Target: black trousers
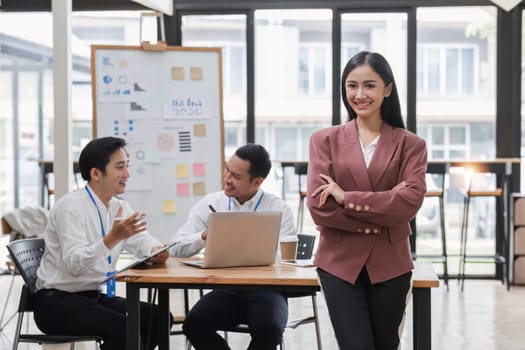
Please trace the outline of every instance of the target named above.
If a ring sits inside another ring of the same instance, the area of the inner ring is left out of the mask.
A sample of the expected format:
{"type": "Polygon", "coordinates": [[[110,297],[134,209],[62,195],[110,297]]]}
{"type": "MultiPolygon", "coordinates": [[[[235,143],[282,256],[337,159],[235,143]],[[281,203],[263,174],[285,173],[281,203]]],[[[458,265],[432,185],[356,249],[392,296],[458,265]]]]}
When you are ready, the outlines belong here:
{"type": "Polygon", "coordinates": [[[407,294],[410,288],[412,271],[400,276],[378,284],[371,284],[365,267],[363,269],[354,285],[340,279],[319,268],[318,273],[326,301],[330,317],[340,349],[349,350],[397,350],[399,343],[399,328],[405,312],[407,294]]]}
{"type": "Polygon", "coordinates": [[[231,328],[241,323],[248,324],[252,338],[248,350],[266,350],[275,349],[282,339],[282,334],[287,323],[288,313],[287,299],[280,293],[274,292],[216,290],[204,295],[193,307],[186,316],[183,326],[183,331],[196,350],[211,350],[230,349],[227,343],[216,331],[231,328]]]}
{"type": "MultiPolygon", "coordinates": [[[[38,291],[35,296],[34,320],[41,331],[47,334],[76,335],[95,335],[103,338],[102,350],[126,350],[126,308],[125,299],[120,297],[107,298],[105,294],[94,291],[70,293],[52,289],[38,291]]],[[[158,343],[158,315],[159,309],[157,305],[141,302],[140,308],[141,320],[142,349],[153,350],[158,343]]]]}

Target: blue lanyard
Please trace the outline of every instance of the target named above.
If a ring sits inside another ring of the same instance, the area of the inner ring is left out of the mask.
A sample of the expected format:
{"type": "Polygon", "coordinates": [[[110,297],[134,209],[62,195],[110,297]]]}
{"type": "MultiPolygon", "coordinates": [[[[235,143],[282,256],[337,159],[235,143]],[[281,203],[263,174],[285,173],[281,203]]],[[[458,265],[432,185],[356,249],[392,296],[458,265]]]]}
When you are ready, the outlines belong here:
{"type": "MultiPolygon", "coordinates": [[[[105,230],[102,218],[100,211],[92,194],[88,187],[86,185],[85,189],[94,205],[97,210],[98,215],[99,217],[101,228],[101,233],[103,239],[105,236],[105,230]]],[[[107,260],[108,258],[108,262],[111,266],[111,255],[108,255],[107,260]]]]}
{"type": "MultiPolygon", "coordinates": [[[[254,208],[253,212],[257,212],[256,211],[261,203],[262,199],[264,195],[264,191],[263,191],[260,196],[256,203],[255,207],[254,208]]],[[[231,205],[232,207],[231,201],[232,203],[232,199],[230,196],[228,199],[228,211],[231,211],[231,205]]]]}

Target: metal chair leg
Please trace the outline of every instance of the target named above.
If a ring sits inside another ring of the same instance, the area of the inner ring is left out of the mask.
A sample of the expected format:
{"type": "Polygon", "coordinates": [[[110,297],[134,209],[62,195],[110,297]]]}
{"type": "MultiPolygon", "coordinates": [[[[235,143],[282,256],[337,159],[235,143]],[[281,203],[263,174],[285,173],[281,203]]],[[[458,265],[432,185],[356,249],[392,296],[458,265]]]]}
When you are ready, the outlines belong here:
{"type": "Polygon", "coordinates": [[[12,276],[9,288],[4,305],[1,316],[0,317],[0,331],[3,331],[4,327],[16,316],[17,312],[13,313],[4,324],[3,322],[5,314],[14,283],[15,277],[15,270],[14,266],[12,272],[11,276],[12,276]]]}
{"type": "Polygon", "coordinates": [[[298,212],[297,217],[297,223],[296,228],[297,226],[297,232],[302,232],[303,228],[304,207],[304,195],[303,197],[300,193],[298,212]]]}
{"type": "Polygon", "coordinates": [[[464,287],[465,274],[466,254],[467,246],[466,248],[468,232],[469,210],[470,200],[470,195],[471,194],[467,193],[464,203],[464,208],[462,225],[461,232],[460,255],[460,261],[459,280],[461,287],[461,291],[463,291],[464,287]]]}
{"type": "Polygon", "coordinates": [[[448,282],[449,278],[448,271],[448,259],[446,243],[445,211],[444,210],[444,193],[443,196],[439,197],[440,215],[441,234],[442,244],[442,250],[443,272],[443,277],[446,287],[447,291],[449,290],[449,286],[448,282]]]}
{"type": "Polygon", "coordinates": [[[312,298],[313,309],[315,320],[315,326],[318,350],[322,350],[322,345],[319,320],[318,309],[316,299],[316,295],[314,294],[313,293],[312,298]]]}

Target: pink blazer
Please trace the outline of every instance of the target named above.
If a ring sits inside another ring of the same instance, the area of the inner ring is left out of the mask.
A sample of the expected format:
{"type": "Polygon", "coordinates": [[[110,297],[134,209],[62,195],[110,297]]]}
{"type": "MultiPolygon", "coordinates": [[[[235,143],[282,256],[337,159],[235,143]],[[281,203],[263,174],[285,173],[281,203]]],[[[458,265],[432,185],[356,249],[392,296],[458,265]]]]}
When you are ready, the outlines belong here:
{"type": "Polygon", "coordinates": [[[404,129],[383,125],[378,143],[368,169],[365,163],[357,131],[355,120],[342,125],[323,129],[313,134],[310,141],[310,156],[308,168],[307,193],[307,204],[312,217],[320,232],[320,240],[315,259],[316,266],[350,283],[354,284],[360,272],[365,264],[372,284],[382,282],[406,273],[413,268],[408,237],[411,233],[409,222],[416,214],[422,203],[426,190],[425,175],[427,163],[426,145],[423,139],[404,129]],[[318,174],[330,175],[344,191],[344,206],[338,205],[331,196],[323,207],[318,207],[319,195],[312,199],[311,194],[316,188],[326,183],[318,174]],[[406,181],[406,186],[398,191],[392,188],[402,181],[406,181]]]}

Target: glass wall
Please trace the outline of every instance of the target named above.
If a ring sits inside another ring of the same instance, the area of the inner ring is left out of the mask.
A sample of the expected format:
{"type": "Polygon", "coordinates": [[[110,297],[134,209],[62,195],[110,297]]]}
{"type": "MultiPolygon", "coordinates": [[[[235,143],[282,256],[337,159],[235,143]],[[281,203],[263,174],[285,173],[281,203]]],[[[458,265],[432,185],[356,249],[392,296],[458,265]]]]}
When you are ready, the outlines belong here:
{"type": "MultiPolygon", "coordinates": [[[[427,142],[430,161],[457,159],[493,159],[496,155],[496,48],[497,8],[492,6],[448,7],[419,7],[416,11],[417,18],[416,110],[417,131],[427,142]]],[[[280,193],[284,178],[286,186],[284,193],[295,209],[298,196],[297,179],[291,168],[284,174],[280,166],[281,160],[308,160],[308,139],[315,130],[331,125],[332,117],[332,79],[339,79],[341,67],[332,67],[332,10],[265,9],[255,11],[255,140],[268,148],[275,163],[271,174],[265,184],[271,192],[280,193]]],[[[52,30],[50,13],[0,13],[0,213],[12,209],[17,197],[20,206],[39,203],[36,160],[53,158],[52,30]],[[34,23],[40,30],[27,29],[27,23],[34,23]]],[[[221,47],[223,55],[223,84],[225,132],[225,155],[227,160],[238,146],[246,142],[247,94],[247,19],[244,14],[182,15],[182,45],[221,47]]],[[[74,12],[72,45],[73,59],[73,151],[76,156],[83,145],[92,135],[92,124],[89,44],[135,45],[139,43],[140,12],[74,12]]],[[[381,52],[392,65],[399,91],[403,115],[407,115],[407,39],[408,17],[406,12],[377,12],[359,9],[360,13],[347,11],[341,15],[341,66],[355,53],[363,49],[381,52]]],[[[495,199],[479,198],[472,203],[469,234],[474,252],[492,253],[495,248],[495,199]]],[[[452,169],[453,174],[446,179],[446,211],[449,252],[456,256],[459,248],[459,232],[465,176],[464,169],[452,169]]],[[[418,253],[436,253],[440,250],[437,202],[427,199],[418,215],[418,253]]],[[[488,264],[468,264],[467,273],[493,273],[493,266],[488,264]]],[[[496,186],[494,176],[483,174],[473,181],[479,186],[491,188],[496,186]]],[[[439,180],[428,177],[429,188],[439,180]]],[[[346,121],[346,111],[342,111],[342,122],[346,121]]],[[[457,265],[451,261],[451,274],[457,265]]]]}
{"type": "MultiPolygon", "coordinates": [[[[40,197],[41,182],[39,174],[38,160],[51,160],[53,156],[54,133],[53,126],[52,15],[46,12],[34,13],[18,13],[0,12],[0,103],[2,107],[0,113],[0,213],[5,213],[16,206],[20,207],[43,204],[40,197]]],[[[105,11],[96,13],[88,12],[74,13],[71,21],[72,27],[71,48],[73,59],[72,79],[73,83],[72,94],[73,156],[76,160],[83,145],[92,138],[92,117],[90,59],[90,44],[137,45],[139,41],[140,12],[115,12],[105,11]]]]}
{"type": "Polygon", "coordinates": [[[265,182],[265,187],[275,193],[280,193],[283,177],[286,185],[284,190],[288,198],[298,199],[297,181],[292,171],[284,173],[280,171],[280,162],[284,160],[307,160],[309,138],[314,131],[330,125],[331,121],[332,77],[332,35],[331,31],[332,21],[332,10],[317,9],[319,10],[256,10],[255,15],[255,112],[257,129],[256,142],[262,144],[267,148],[275,162],[273,167],[274,171],[265,182]]]}
{"type": "MultiPolygon", "coordinates": [[[[429,161],[450,160],[486,160],[495,158],[496,86],[496,37],[497,9],[491,6],[419,8],[417,14],[417,131],[427,142],[429,161]]],[[[463,207],[463,197],[466,181],[466,169],[450,169],[451,174],[446,181],[446,201],[445,208],[447,243],[447,251],[452,257],[449,261],[449,273],[456,274],[458,265],[460,223],[463,207]]],[[[495,198],[473,198],[469,212],[468,254],[495,254],[495,198]]],[[[439,212],[436,198],[427,198],[416,219],[418,225],[417,254],[440,253],[441,247],[439,224],[439,212]]],[[[496,176],[488,174],[473,174],[470,183],[478,188],[490,189],[496,187],[496,176]]],[[[467,274],[494,274],[494,264],[466,264],[467,274]]],[[[428,177],[429,188],[434,187],[440,180],[436,178],[428,177]]],[[[437,263],[435,268],[442,268],[437,263]]]]}
{"type": "Polygon", "coordinates": [[[225,153],[225,159],[229,159],[238,146],[246,143],[246,78],[247,74],[246,43],[246,15],[184,15],[182,19],[182,45],[196,47],[220,47],[222,51],[223,106],[225,153]]]}
{"type": "MultiPolygon", "coordinates": [[[[341,73],[344,68],[348,60],[356,53],[363,50],[381,53],[391,65],[397,85],[403,115],[406,121],[407,91],[407,13],[400,13],[372,12],[374,13],[346,13],[342,15],[341,26],[341,73]]],[[[344,123],[347,119],[347,112],[341,103],[341,121],[344,123]]]]}

